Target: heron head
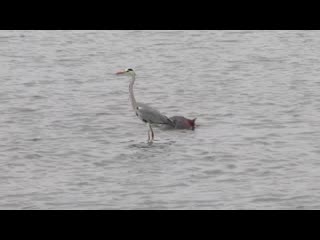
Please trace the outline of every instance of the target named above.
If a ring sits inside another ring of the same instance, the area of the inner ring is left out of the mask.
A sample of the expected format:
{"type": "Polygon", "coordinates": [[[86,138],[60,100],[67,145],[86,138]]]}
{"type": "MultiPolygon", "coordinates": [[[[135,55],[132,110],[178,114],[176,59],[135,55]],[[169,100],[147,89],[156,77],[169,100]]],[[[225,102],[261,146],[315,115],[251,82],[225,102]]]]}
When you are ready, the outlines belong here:
{"type": "Polygon", "coordinates": [[[119,75],[122,75],[135,76],[135,71],[134,73],[133,69],[129,68],[130,69],[127,69],[123,71],[118,72],[115,74],[119,75]]]}

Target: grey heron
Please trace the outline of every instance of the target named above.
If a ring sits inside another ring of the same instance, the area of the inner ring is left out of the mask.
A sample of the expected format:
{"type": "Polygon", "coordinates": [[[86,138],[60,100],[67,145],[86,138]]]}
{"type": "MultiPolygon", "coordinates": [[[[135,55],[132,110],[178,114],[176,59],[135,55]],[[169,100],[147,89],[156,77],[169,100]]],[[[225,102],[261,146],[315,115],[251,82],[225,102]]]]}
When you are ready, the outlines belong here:
{"type": "Polygon", "coordinates": [[[134,111],[137,117],[147,124],[148,128],[148,143],[152,143],[154,139],[154,133],[151,125],[154,124],[166,124],[171,126],[174,127],[173,123],[169,118],[162,114],[157,110],[147,105],[148,104],[140,103],[136,102],[135,95],[134,97],[133,87],[136,77],[136,75],[133,69],[126,69],[126,70],[115,73],[118,75],[122,75],[131,76],[131,81],[129,85],[129,91],[131,104],[134,111]]]}

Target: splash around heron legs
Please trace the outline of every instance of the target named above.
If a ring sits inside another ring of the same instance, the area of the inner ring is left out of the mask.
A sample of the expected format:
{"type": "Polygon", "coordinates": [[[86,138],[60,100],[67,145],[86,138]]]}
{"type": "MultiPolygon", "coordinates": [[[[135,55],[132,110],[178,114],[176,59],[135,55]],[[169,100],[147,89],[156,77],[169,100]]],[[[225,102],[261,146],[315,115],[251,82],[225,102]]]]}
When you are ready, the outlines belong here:
{"type": "Polygon", "coordinates": [[[153,142],[154,138],[154,133],[150,123],[148,122],[147,124],[149,129],[148,132],[148,143],[150,146],[153,142]]]}

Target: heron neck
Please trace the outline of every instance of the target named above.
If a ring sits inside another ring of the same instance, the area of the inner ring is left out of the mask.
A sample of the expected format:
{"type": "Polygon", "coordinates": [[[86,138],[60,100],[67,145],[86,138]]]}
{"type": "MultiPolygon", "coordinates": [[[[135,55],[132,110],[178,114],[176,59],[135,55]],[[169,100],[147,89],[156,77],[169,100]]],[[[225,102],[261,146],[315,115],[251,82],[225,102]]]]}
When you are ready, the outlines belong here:
{"type": "Polygon", "coordinates": [[[130,98],[133,110],[135,111],[137,107],[137,105],[134,95],[133,90],[133,86],[135,81],[135,77],[133,74],[132,78],[131,83],[130,81],[129,88],[130,98]]]}

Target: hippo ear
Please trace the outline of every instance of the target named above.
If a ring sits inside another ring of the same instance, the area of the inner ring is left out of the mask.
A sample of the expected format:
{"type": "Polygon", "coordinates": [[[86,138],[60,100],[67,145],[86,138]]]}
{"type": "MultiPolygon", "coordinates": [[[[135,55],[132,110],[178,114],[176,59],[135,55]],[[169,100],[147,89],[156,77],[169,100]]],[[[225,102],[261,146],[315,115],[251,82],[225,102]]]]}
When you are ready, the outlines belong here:
{"type": "Polygon", "coordinates": [[[196,118],[192,120],[189,120],[191,124],[191,129],[194,130],[195,128],[195,124],[196,118]]]}

